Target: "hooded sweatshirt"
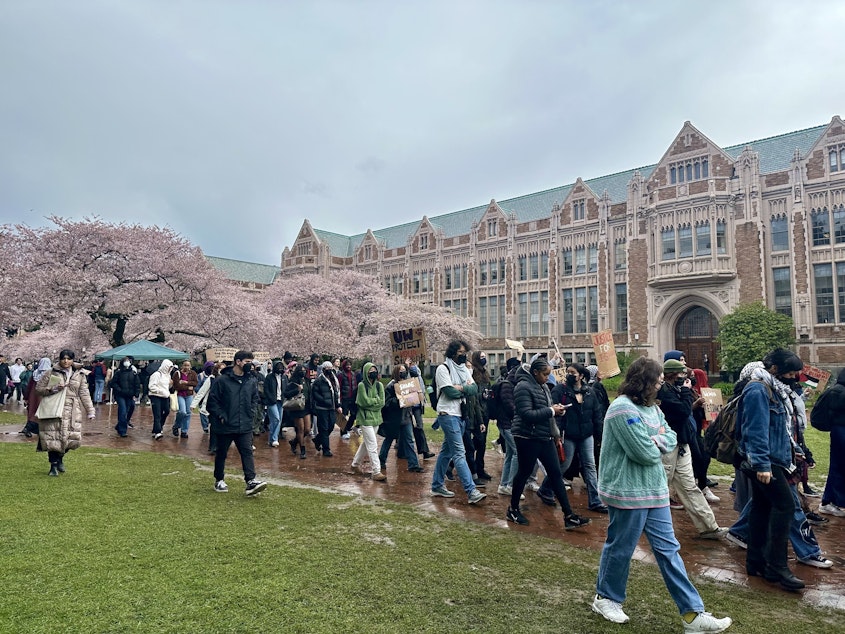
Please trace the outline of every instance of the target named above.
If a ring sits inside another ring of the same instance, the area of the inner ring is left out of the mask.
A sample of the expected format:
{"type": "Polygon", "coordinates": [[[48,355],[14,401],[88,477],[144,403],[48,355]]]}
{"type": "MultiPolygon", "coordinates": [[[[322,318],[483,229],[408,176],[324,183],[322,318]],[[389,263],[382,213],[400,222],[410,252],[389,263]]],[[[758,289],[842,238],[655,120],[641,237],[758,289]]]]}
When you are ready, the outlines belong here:
{"type": "Polygon", "coordinates": [[[357,390],[356,403],[359,409],[356,421],[358,425],[369,426],[379,426],[382,422],[381,411],[385,404],[385,392],[383,384],[376,377],[376,381],[371,381],[369,377],[370,370],[376,367],[371,363],[366,363],[363,368],[362,379],[358,386],[357,390]]]}
{"type": "Polygon", "coordinates": [[[149,383],[149,395],[162,398],[169,398],[170,394],[170,375],[174,365],[169,359],[164,359],[161,363],[159,369],[150,376],[149,383]]]}

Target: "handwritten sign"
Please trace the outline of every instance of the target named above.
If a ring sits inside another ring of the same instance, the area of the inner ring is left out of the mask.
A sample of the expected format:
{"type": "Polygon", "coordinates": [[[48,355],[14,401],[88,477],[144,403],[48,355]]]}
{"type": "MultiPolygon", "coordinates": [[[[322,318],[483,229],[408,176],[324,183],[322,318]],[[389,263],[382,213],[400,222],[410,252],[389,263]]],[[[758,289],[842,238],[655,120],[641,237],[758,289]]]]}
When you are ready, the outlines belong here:
{"type": "Polygon", "coordinates": [[[612,332],[609,328],[593,335],[592,336],[593,349],[597,360],[597,365],[602,378],[609,378],[617,375],[621,372],[618,364],[612,332]]]}
{"type": "Polygon", "coordinates": [[[723,396],[721,390],[710,388],[700,388],[701,396],[705,399],[704,406],[706,424],[712,423],[716,418],[723,405],[723,396]]]}
{"type": "Polygon", "coordinates": [[[403,381],[399,381],[394,384],[394,388],[399,402],[400,408],[410,407],[421,403],[420,382],[415,378],[411,378],[403,381]]]}
{"type": "Polygon", "coordinates": [[[805,364],[802,371],[806,378],[805,383],[814,388],[819,393],[823,392],[831,376],[831,373],[816,367],[805,364]]]}
{"type": "Polygon", "coordinates": [[[552,374],[558,384],[565,383],[566,381],[566,368],[565,367],[561,368],[555,368],[552,370],[552,374]]]}
{"type": "Polygon", "coordinates": [[[394,365],[399,365],[410,359],[422,364],[427,360],[427,351],[424,328],[418,327],[391,332],[391,348],[394,365]]]}

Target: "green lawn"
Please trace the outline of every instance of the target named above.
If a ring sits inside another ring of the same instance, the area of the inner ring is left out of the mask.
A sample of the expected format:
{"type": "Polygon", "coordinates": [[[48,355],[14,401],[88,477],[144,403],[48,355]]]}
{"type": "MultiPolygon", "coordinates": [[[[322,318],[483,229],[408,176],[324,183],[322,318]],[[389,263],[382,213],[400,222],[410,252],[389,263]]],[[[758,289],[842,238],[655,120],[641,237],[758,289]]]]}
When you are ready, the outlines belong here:
{"type": "MultiPolygon", "coordinates": [[[[589,611],[599,553],[571,547],[560,541],[423,512],[410,506],[274,484],[257,498],[245,498],[240,478],[230,477],[230,494],[213,493],[208,465],[177,456],[84,448],[67,456],[68,472],[57,479],[45,476],[45,460],[28,444],[0,444],[0,538],[4,544],[0,633],[83,632],[367,632],[624,632],[629,633],[682,632],[681,624],[656,567],[634,562],[626,608],[633,620],[623,628],[604,621],[589,611]]],[[[758,591],[696,579],[709,610],[735,618],[735,632],[832,631],[841,626],[842,614],[809,608],[793,594],[758,591]]]]}

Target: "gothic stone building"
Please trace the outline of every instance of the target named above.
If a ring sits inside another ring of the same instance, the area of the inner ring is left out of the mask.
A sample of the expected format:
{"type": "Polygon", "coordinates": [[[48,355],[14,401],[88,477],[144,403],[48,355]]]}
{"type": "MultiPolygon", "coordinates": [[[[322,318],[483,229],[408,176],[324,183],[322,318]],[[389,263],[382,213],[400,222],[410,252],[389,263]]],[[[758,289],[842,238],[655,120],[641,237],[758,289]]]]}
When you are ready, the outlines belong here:
{"type": "Polygon", "coordinates": [[[716,371],[718,320],[741,303],[760,301],[794,319],[799,354],[808,362],[825,366],[845,366],[845,133],[843,121],[836,115],[829,124],[724,148],[719,147],[687,121],[656,164],[502,201],[351,236],[316,229],[306,218],[293,244],[282,253],[281,276],[310,272],[330,275],[332,271],[349,267],[379,277],[391,292],[421,302],[438,304],[473,319],[483,337],[480,346],[498,367],[506,356],[504,337],[523,340],[528,350],[547,350],[553,338],[569,358],[592,360],[591,333],[611,328],[617,349],[636,349],[656,358],[669,348],[684,349],[691,364],[702,368],[704,353],[711,359],[711,371],[716,371]]]}

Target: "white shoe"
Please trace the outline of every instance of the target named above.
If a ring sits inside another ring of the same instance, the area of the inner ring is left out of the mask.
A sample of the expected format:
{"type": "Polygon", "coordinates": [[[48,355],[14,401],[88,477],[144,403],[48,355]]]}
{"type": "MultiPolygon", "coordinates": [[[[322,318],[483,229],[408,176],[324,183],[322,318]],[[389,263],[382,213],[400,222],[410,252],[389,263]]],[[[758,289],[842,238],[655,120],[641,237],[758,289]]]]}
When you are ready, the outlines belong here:
{"type": "Polygon", "coordinates": [[[845,510],[831,503],[819,505],[818,511],[819,513],[836,516],[837,517],[845,517],[845,510]]]}
{"type": "Polygon", "coordinates": [[[507,496],[512,495],[512,487],[499,485],[497,489],[497,493],[500,495],[504,495],[507,496]]]}
{"type": "Polygon", "coordinates": [[[215,487],[214,488],[216,492],[222,492],[220,493],[228,492],[228,487],[224,480],[220,480],[215,483],[215,487]]]}
{"type": "Polygon", "coordinates": [[[271,447],[275,448],[279,447],[279,443],[278,441],[274,441],[271,443],[271,447]]]}
{"type": "Polygon", "coordinates": [[[705,487],[702,491],[702,493],[707,501],[707,502],[712,503],[717,503],[722,500],[712,492],[709,487],[705,487]]]}
{"type": "Polygon", "coordinates": [[[532,491],[538,491],[540,488],[540,484],[535,480],[529,480],[527,483],[525,488],[526,488],[532,491]]]}
{"type": "Polygon", "coordinates": [[[347,431],[347,433],[343,433],[341,437],[344,440],[348,440],[350,439],[350,435],[347,431]]]}
{"type": "Polygon", "coordinates": [[[622,609],[621,604],[610,599],[601,598],[596,594],[592,604],[592,609],[595,613],[599,614],[609,621],[620,624],[629,622],[629,617],[622,609]]]}
{"type": "Polygon", "coordinates": [[[833,568],[834,562],[826,558],[821,555],[817,554],[802,559],[798,559],[799,562],[806,565],[824,569],[833,568]]]}
{"type": "Polygon", "coordinates": [[[684,622],[684,633],[717,633],[722,632],[729,628],[733,620],[729,617],[718,619],[708,612],[703,612],[698,614],[694,620],[690,623],[684,622]]]}

